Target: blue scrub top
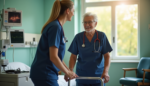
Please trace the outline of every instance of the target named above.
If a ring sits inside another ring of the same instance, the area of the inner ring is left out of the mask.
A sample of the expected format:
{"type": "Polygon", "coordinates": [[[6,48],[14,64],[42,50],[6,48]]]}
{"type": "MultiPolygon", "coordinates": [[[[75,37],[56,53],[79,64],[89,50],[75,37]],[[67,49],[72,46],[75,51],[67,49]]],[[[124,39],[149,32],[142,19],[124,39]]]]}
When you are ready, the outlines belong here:
{"type": "MultiPolygon", "coordinates": [[[[97,31],[98,33],[98,37],[100,40],[100,48],[99,52],[101,53],[97,53],[93,52],[94,50],[94,41],[97,37],[97,34],[95,33],[90,43],[86,36],[85,37],[85,47],[82,47],[83,41],[84,32],[82,32],[76,35],[69,48],[68,51],[72,53],[73,54],[78,55],[76,70],[76,74],[79,76],[96,77],[101,77],[102,74],[104,69],[104,60],[103,55],[107,53],[107,52],[111,52],[112,50],[112,49],[106,36],[103,32],[97,31]]],[[[79,83],[85,83],[89,84],[100,83],[100,81],[98,80],[77,80],[79,79],[75,80],[79,83]]],[[[96,51],[97,51],[99,46],[99,42],[97,41],[96,40],[95,47],[96,51]]]]}
{"type": "Polygon", "coordinates": [[[40,39],[37,49],[35,57],[31,67],[30,76],[33,79],[43,80],[50,79],[58,79],[58,73],[59,69],[50,61],[49,48],[49,47],[54,46],[56,46],[58,49],[58,55],[61,60],[62,61],[64,57],[65,51],[65,43],[64,39],[63,30],[58,20],[56,20],[52,22],[47,25],[43,31],[43,32],[40,39]]]}

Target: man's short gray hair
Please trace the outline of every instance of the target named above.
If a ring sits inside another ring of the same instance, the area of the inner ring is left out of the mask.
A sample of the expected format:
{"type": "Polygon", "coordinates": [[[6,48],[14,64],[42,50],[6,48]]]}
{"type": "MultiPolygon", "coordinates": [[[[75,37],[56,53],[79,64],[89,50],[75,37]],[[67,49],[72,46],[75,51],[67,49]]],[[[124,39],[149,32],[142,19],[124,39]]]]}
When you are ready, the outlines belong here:
{"type": "Polygon", "coordinates": [[[85,17],[88,16],[93,16],[95,22],[99,21],[98,20],[97,15],[93,13],[89,12],[85,13],[83,16],[83,21],[85,17]]]}

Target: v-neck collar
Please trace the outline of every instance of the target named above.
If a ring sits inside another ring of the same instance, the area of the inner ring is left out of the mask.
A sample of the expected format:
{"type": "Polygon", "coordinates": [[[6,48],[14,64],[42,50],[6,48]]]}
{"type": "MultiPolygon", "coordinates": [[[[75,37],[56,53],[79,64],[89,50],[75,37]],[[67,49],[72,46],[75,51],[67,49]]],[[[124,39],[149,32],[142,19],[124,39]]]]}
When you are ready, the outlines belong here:
{"type": "Polygon", "coordinates": [[[86,40],[90,43],[93,42],[93,41],[95,37],[96,32],[95,32],[93,37],[92,38],[91,42],[89,41],[86,35],[85,36],[86,40]]]}

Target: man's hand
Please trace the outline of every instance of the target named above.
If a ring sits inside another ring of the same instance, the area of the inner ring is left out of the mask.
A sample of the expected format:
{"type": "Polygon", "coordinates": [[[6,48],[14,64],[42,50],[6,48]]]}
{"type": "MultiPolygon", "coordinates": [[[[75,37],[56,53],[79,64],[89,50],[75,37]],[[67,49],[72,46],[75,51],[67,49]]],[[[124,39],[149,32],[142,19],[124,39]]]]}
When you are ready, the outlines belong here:
{"type": "Polygon", "coordinates": [[[108,72],[103,72],[102,77],[101,75],[102,80],[104,77],[104,80],[105,78],[104,83],[107,83],[109,81],[109,77],[108,72]]]}

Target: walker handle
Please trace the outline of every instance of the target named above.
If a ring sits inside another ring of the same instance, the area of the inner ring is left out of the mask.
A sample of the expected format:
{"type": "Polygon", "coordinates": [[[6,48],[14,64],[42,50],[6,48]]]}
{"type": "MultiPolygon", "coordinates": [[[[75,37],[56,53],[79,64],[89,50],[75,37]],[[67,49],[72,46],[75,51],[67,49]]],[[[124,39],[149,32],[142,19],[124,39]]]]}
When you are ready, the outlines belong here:
{"type": "MultiPolygon", "coordinates": [[[[87,79],[96,80],[100,80],[102,82],[101,85],[102,86],[104,86],[104,79],[103,79],[99,77],[78,77],[75,79],[87,79]]],[[[70,79],[68,82],[68,86],[70,86],[70,79]]]]}

